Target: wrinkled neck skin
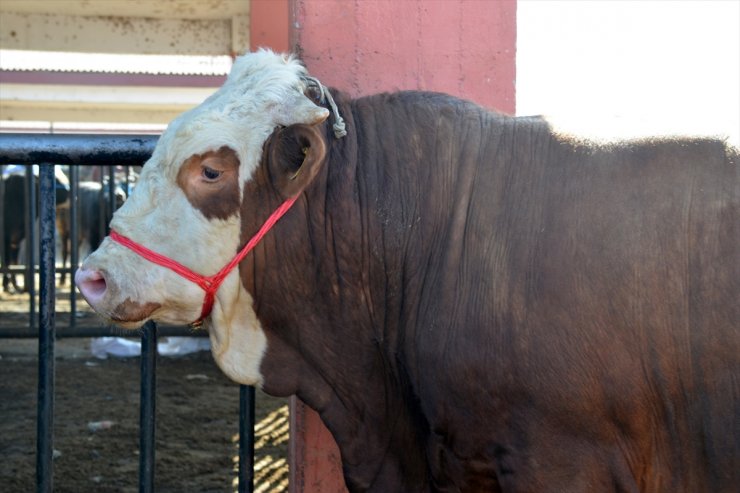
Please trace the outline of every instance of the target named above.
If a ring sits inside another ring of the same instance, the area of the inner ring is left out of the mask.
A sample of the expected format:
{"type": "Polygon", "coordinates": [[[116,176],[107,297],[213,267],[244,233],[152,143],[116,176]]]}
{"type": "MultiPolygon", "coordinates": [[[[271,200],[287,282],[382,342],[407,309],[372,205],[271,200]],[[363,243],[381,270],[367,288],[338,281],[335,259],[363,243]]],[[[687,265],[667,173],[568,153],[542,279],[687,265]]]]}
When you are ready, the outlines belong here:
{"type": "MultiPolygon", "coordinates": [[[[349,163],[357,163],[356,143],[350,135],[338,142],[327,127],[328,163],[288,213],[286,214],[240,266],[242,286],[233,299],[237,305],[227,316],[214,315],[212,330],[216,360],[230,377],[242,372],[232,367],[264,335],[267,345],[259,369],[262,388],[269,394],[284,396],[295,394],[319,413],[340,444],[346,481],[351,490],[396,491],[429,491],[428,478],[420,428],[424,423],[414,397],[408,394],[407,376],[397,361],[400,318],[400,301],[401,277],[400,253],[375,249],[403,243],[398,231],[379,231],[376,211],[363,210],[361,202],[376,203],[375,190],[365,189],[364,180],[349,163]],[[368,238],[385,238],[387,244],[375,241],[368,238]],[[246,306],[254,306],[255,317],[246,306]]],[[[270,212],[282,202],[262,167],[245,187],[242,208],[242,242],[246,242],[270,212]]],[[[352,117],[347,106],[341,110],[346,121],[352,117]]]]}
{"type": "MultiPolygon", "coordinates": [[[[451,303],[436,296],[451,290],[445,279],[427,278],[426,262],[441,233],[436,227],[452,217],[445,211],[467,207],[439,206],[440,197],[424,195],[433,181],[454,180],[459,173],[436,174],[445,166],[455,170],[463,144],[454,153],[445,146],[426,151],[419,135],[401,136],[379,122],[403,121],[425,133],[450,125],[456,109],[447,106],[445,115],[405,113],[404,105],[387,106],[392,113],[376,119],[377,104],[368,98],[347,103],[339,96],[337,102],[350,131],[339,141],[332,135],[330,122],[323,123],[327,154],[325,165],[293,206],[240,265],[241,287],[229,284],[230,299],[220,292],[216,307],[229,306],[229,314],[213,313],[211,330],[216,361],[231,378],[248,384],[250,375],[269,394],[283,396],[295,394],[318,412],[340,446],[346,485],[353,491],[444,491],[436,484],[428,461],[444,461],[440,452],[429,449],[430,435],[437,434],[422,408],[419,380],[425,366],[439,364],[430,346],[435,338],[424,337],[430,327],[418,323],[419,307],[402,300],[418,300],[424,290],[431,306],[451,303]],[[360,150],[354,129],[361,129],[364,147],[360,150]],[[436,169],[428,164],[438,158],[436,169]],[[247,358],[260,354],[261,360],[247,358]]],[[[241,208],[241,244],[245,244],[284,199],[274,187],[264,162],[244,186],[241,208]]],[[[443,188],[459,190],[465,198],[468,182],[463,180],[443,188]]]]}

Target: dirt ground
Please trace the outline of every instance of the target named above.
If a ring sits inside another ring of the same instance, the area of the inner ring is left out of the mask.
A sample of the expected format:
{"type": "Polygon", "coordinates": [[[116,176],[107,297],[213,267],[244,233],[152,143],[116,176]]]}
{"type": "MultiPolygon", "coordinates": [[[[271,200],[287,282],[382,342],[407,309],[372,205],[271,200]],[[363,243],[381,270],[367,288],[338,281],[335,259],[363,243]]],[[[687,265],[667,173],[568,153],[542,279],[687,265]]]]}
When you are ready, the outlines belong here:
{"type": "MultiPolygon", "coordinates": [[[[90,352],[90,338],[58,339],[56,346],[54,441],[54,491],[60,493],[101,492],[138,492],[139,365],[140,357],[97,359],[90,352]]],[[[157,357],[157,373],[155,485],[156,492],[236,492],[238,440],[239,387],[224,376],[213,361],[209,351],[176,357],[157,357]]],[[[0,491],[10,493],[35,491],[37,370],[37,339],[1,339],[0,346],[0,491]]],[[[288,424],[287,400],[273,398],[257,391],[256,406],[256,492],[287,492],[288,474],[287,460],[288,424]]],[[[27,322],[28,296],[0,293],[0,331],[3,325],[17,326],[27,322]]],[[[69,317],[62,299],[58,318],[63,324],[69,317]]]]}

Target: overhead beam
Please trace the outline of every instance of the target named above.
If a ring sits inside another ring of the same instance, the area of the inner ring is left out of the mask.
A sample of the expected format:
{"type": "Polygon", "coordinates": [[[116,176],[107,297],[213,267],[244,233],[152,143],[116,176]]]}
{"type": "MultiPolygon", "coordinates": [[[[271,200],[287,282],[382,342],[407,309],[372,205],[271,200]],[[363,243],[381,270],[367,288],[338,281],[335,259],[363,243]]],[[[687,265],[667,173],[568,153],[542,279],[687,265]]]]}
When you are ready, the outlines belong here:
{"type": "Polygon", "coordinates": [[[226,19],[163,19],[136,17],[89,16],[3,12],[0,16],[0,44],[4,49],[101,53],[172,54],[187,55],[229,55],[249,50],[249,12],[226,19]]]}
{"type": "Polygon", "coordinates": [[[2,120],[6,122],[65,122],[69,123],[86,122],[91,122],[103,124],[161,124],[172,120],[184,111],[158,108],[132,108],[128,107],[112,108],[105,108],[87,105],[75,107],[70,106],[64,107],[44,107],[13,105],[8,105],[0,100],[0,113],[2,113],[2,120]]]}
{"type": "Polygon", "coordinates": [[[91,0],[1,0],[0,5],[0,15],[10,12],[32,14],[59,14],[81,16],[96,16],[103,17],[108,16],[171,19],[228,19],[236,15],[248,14],[251,0],[91,0]]]}
{"type": "Polygon", "coordinates": [[[8,84],[0,83],[0,91],[4,95],[0,102],[0,120],[74,122],[167,123],[183,112],[199,104],[213,92],[213,88],[116,87],[64,86],[29,84],[8,84]]]}

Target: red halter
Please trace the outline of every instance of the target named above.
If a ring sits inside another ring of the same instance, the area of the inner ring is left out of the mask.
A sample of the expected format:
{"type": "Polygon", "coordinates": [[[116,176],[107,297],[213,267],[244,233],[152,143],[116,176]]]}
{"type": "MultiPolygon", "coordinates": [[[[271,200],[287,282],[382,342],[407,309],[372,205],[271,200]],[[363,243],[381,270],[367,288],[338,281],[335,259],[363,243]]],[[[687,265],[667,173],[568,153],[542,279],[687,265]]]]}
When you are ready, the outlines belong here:
{"type": "Polygon", "coordinates": [[[192,282],[196,284],[206,292],[200,317],[190,325],[196,328],[201,326],[205,317],[209,315],[213,306],[216,292],[223,281],[232,269],[238,265],[275,224],[290,208],[299,196],[295,196],[286,200],[271,214],[259,230],[225,267],[212,276],[204,276],[196,273],[176,261],[157,253],[119,234],[111,229],[110,238],[114,241],[129,248],[151,262],[166,267],[192,282]]]}

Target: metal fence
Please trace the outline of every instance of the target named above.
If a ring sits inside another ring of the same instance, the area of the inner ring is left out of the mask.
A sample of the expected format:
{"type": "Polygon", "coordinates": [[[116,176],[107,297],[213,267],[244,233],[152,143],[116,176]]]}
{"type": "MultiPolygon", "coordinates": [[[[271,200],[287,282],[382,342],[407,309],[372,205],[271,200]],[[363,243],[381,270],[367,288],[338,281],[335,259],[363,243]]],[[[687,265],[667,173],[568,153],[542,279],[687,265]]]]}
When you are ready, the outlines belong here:
{"type": "MultiPolygon", "coordinates": [[[[79,215],[78,206],[79,170],[87,166],[101,166],[108,171],[98,177],[102,186],[108,186],[108,204],[100,204],[102,209],[114,210],[116,206],[114,188],[117,184],[112,162],[124,169],[126,190],[130,189],[129,167],[141,166],[152,153],[158,137],[150,135],[80,135],[0,134],[0,177],[6,165],[24,165],[24,204],[25,266],[6,265],[6,210],[0,216],[0,246],[2,250],[1,275],[24,275],[24,287],[29,293],[28,323],[0,327],[0,338],[38,337],[38,393],[36,483],[38,492],[52,492],[53,485],[54,361],[54,341],[59,337],[101,337],[121,333],[108,327],[78,324],[73,274],[77,267],[79,215]],[[55,236],[56,200],[55,164],[69,166],[70,183],[69,196],[69,216],[71,220],[71,246],[69,267],[63,267],[71,282],[69,318],[60,325],[55,306],[56,274],[56,240],[55,236]],[[33,225],[38,213],[38,239],[33,225]],[[33,172],[30,165],[38,165],[38,179],[33,172]],[[34,246],[39,243],[38,268],[34,246]],[[40,290],[36,293],[36,273],[40,290]],[[36,294],[39,300],[37,309],[35,302],[36,294]]],[[[154,492],[155,458],[155,431],[157,337],[165,335],[194,335],[187,327],[160,327],[149,321],[141,330],[141,351],[139,492],[154,492]]],[[[240,386],[239,449],[238,492],[253,492],[254,474],[254,429],[255,415],[253,387],[240,386]]],[[[0,203],[5,203],[5,180],[0,180],[0,203]]],[[[108,221],[101,216],[99,228],[106,229],[108,221]]]]}

